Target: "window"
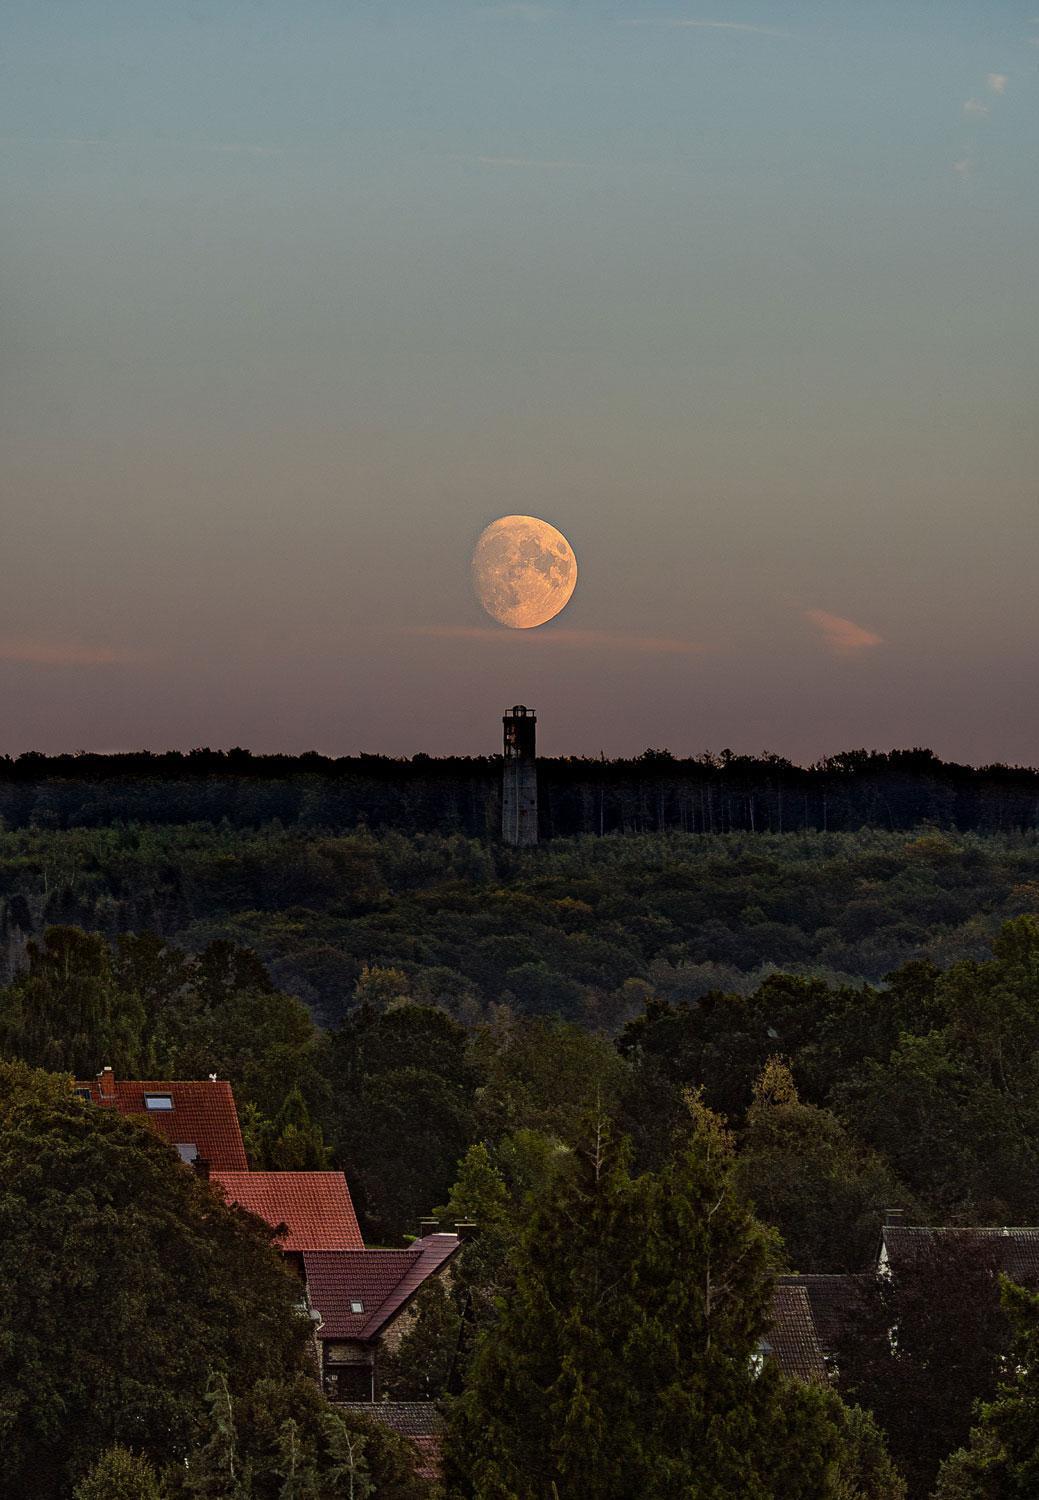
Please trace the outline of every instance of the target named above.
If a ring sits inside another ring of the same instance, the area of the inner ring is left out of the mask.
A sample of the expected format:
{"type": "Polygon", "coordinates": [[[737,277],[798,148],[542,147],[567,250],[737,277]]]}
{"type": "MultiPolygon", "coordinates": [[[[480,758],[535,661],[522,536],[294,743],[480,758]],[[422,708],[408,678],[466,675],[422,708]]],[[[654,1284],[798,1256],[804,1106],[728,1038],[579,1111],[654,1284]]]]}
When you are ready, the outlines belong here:
{"type": "Polygon", "coordinates": [[[364,1311],[363,1303],[359,1300],[351,1300],[351,1312],[358,1315],[364,1311]]]}
{"type": "Polygon", "coordinates": [[[148,1110],[173,1110],[173,1105],[172,1095],[167,1094],[145,1094],[144,1099],[145,1108],[148,1110]]]}
{"type": "Polygon", "coordinates": [[[192,1143],[176,1143],[176,1148],[180,1156],[181,1160],[187,1164],[193,1163],[198,1156],[198,1149],[196,1144],[192,1143]]]}
{"type": "Polygon", "coordinates": [[[74,1088],[74,1096],[89,1102],[91,1099],[91,1091],[89,1087],[81,1088],[74,1088]]]}

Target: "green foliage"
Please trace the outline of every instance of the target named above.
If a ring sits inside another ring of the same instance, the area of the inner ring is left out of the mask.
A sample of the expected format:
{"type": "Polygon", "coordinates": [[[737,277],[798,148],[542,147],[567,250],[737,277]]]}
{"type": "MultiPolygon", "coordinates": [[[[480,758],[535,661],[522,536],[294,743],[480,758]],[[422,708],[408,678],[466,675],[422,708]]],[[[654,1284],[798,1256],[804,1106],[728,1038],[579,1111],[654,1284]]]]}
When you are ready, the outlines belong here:
{"type": "Polygon", "coordinates": [[[188,1495],[225,1497],[229,1500],[247,1500],[250,1494],[249,1467],[240,1454],[235,1420],[234,1403],[226,1376],[221,1371],[213,1371],[210,1375],[205,1394],[207,1412],[205,1441],[191,1454],[185,1467],[183,1487],[188,1495]]]}
{"type": "MultiPolygon", "coordinates": [[[[520,1196],[511,1194],[500,1165],[500,1147],[493,1152],[485,1142],[475,1142],[459,1163],[459,1173],[446,1205],[438,1213],[449,1222],[468,1221],[476,1225],[476,1234],[463,1245],[455,1270],[457,1302],[470,1325],[482,1325],[491,1313],[495,1298],[504,1292],[508,1284],[508,1258],[518,1238],[520,1196]]],[[[456,1341],[466,1362],[471,1351],[471,1328],[460,1329],[456,1341]]]]}
{"type": "Polygon", "coordinates": [[[400,969],[365,965],[355,983],[353,996],[354,1004],[358,1008],[367,1006],[378,1012],[406,1002],[410,999],[410,988],[407,974],[400,969]]]}
{"type": "Polygon", "coordinates": [[[127,1448],[116,1445],[106,1450],[72,1492],[74,1500],[161,1500],[158,1476],[148,1460],[132,1453],[127,1448]]]}
{"type": "Polygon", "coordinates": [[[142,1071],[149,1052],[144,1036],[145,1014],[138,994],[120,987],[108,945],[102,938],[71,927],[53,927],[38,941],[27,944],[27,968],[4,995],[0,1019],[0,1046],[6,1055],[18,1055],[43,1068],[92,1076],[104,1062],[131,1074],[142,1071]]]}
{"type": "Polygon", "coordinates": [[[853,1314],[847,1318],[837,1358],[840,1388],[846,1398],[868,1408],[884,1431],[890,1451],[908,1480],[910,1497],[921,1500],[929,1494],[941,1460],[966,1440],[975,1403],[994,1394],[1008,1343],[1006,1320],[1000,1308],[996,1272],[999,1247],[966,1231],[962,1235],[938,1237],[898,1264],[893,1275],[864,1278],[853,1314]]]}
{"type": "Polygon", "coordinates": [[[870,1413],[857,1406],[846,1406],[828,1392],[831,1414],[841,1433],[843,1450],[838,1459],[834,1500],[904,1500],[907,1492],[905,1481],[890,1456],[881,1430],[870,1413]]]}
{"type": "Polygon", "coordinates": [[[934,1500],[1028,1500],[1039,1493],[1039,1295],[1001,1277],[1001,1302],[1013,1330],[1012,1352],[995,1398],[980,1404],[978,1425],[971,1433],[968,1445],[950,1456],[940,1469],[934,1500]]]}
{"type": "Polygon", "coordinates": [[[308,1329],[296,1310],[298,1291],[276,1252],[248,1217],[226,1209],[209,1185],[185,1170],[168,1144],[143,1125],[74,1098],[66,1078],[35,1072],[18,1063],[0,1063],[0,1282],[6,1290],[0,1309],[0,1432],[7,1484],[37,1500],[58,1500],[104,1448],[121,1444],[161,1464],[187,1453],[203,1403],[207,1370],[222,1370],[233,1391],[300,1367],[308,1329]]]}
{"type": "Polygon", "coordinates": [[[467,1039],[464,1030],[443,1012],[429,1007],[406,1005],[381,1013],[368,1006],[358,1012],[330,1039],[329,1074],[332,1102],[329,1112],[331,1139],[357,1197],[368,1233],[387,1243],[397,1243],[451,1186],[457,1161],[476,1133],[473,1100],[476,1079],[467,1058],[467,1039]]]}
{"type": "Polygon", "coordinates": [[[274,1120],[268,1120],[253,1106],[247,1106],[248,1113],[243,1121],[243,1134],[253,1169],[287,1171],[326,1170],[331,1166],[331,1154],[325,1145],[320,1125],[312,1119],[300,1089],[296,1087],[291,1090],[274,1120]]]}
{"type": "Polygon", "coordinates": [[[379,1500],[425,1500],[429,1486],[415,1475],[415,1451],[408,1442],[374,1420],[355,1411],[331,1407],[310,1379],[300,1377],[293,1381],[260,1381],[233,1404],[237,1444],[249,1470],[251,1500],[343,1500],[352,1493],[356,1500],[375,1494],[379,1500]]]}
{"type": "Polygon", "coordinates": [[[477,1029],[470,1054],[482,1080],[477,1108],[484,1132],[495,1137],[525,1129],[568,1143],[576,1139],[588,1110],[611,1114],[619,1099],[626,1081],[626,1070],[615,1049],[607,1041],[571,1023],[555,1020],[525,1020],[504,1012],[491,1024],[477,1029]]]}
{"type": "MultiPolygon", "coordinates": [[[[439,1199],[443,1218],[474,1217],[481,1228],[455,1264],[455,1289],[415,1325],[393,1388],[424,1393],[447,1382],[462,1317],[460,1371],[526,1270],[529,1307],[565,1287],[525,1244],[531,1214],[540,1214],[549,1253],[566,1259],[571,1212],[597,1201],[587,1185],[587,1116],[615,1115],[634,1140],[631,1160],[607,1152],[611,1189],[591,1218],[611,1254],[610,1219],[650,1226],[629,1273],[652,1292],[668,1238],[687,1235],[663,1190],[684,1159],[689,1088],[743,1126],[731,1188],[783,1233],[797,1269],[853,1269],[865,1260],[881,1202],[918,1203],[922,1217],[965,1223],[1039,1220],[1039,848],[1036,837],[877,833],[562,840],[524,856],[459,837],[310,833],[273,826],[247,833],[213,827],[0,833],[0,962],[25,964],[0,990],[0,1051],[90,1076],[106,1061],[126,1076],[230,1076],[254,1167],[345,1167],[369,1237],[396,1244],[439,1199]],[[793,1077],[753,1086],[776,1053],[790,1058],[793,1077]],[[179,942],[124,930],[155,924],[179,942]],[[625,1021],[617,1048],[604,1034],[625,1021]],[[312,1015],[340,1023],[323,1033],[312,1015]]],[[[233,1277],[198,1269],[221,1256],[180,1195],[161,1208],[152,1156],[137,1204],[110,1137],[69,1138],[63,1085],[57,1124],[37,1097],[44,1162],[68,1195],[63,1212],[29,1171],[35,1149],[21,1117],[23,1167],[0,1190],[0,1272],[10,1263],[14,1288],[39,1296],[57,1361],[16,1303],[0,1310],[0,1423],[17,1475],[38,1451],[43,1497],[75,1479],[112,1442],[162,1461],[193,1443],[209,1367],[228,1379],[238,1432],[248,1427],[245,1386],[288,1367],[254,1318],[241,1378],[228,1350],[246,1298],[233,1277]],[[123,1267],[123,1281],[110,1293],[116,1327],[149,1329],[132,1373],[106,1374],[97,1315],[73,1350],[71,1317],[123,1267]],[[37,1411],[25,1412],[13,1368],[41,1395],[37,1411]],[[140,1274],[130,1270],[122,1233],[141,1236],[140,1274]],[[31,1202],[42,1255],[18,1215],[31,1202]],[[148,1290],[161,1236],[170,1251],[148,1290]],[[94,1425],[93,1386],[108,1396],[94,1425]]],[[[972,1400],[992,1395],[988,1303],[976,1298],[965,1320],[982,1358],[951,1359],[948,1343],[890,1370],[891,1349],[879,1346],[855,1389],[879,1413],[881,1386],[897,1392],[910,1443],[921,1411],[934,1438],[917,1445],[932,1466],[965,1435],[972,1400]],[[940,1404],[956,1374],[956,1422],[940,1404]]],[[[802,1462],[822,1494],[867,1494],[865,1457],[845,1473],[853,1422],[816,1393],[783,1393],[767,1375],[753,1393],[773,1393],[752,1420],[775,1435],[776,1469],[758,1460],[748,1481],[786,1495],[802,1462]]],[[[594,1474],[594,1433],[622,1383],[602,1351],[621,1328],[580,1305],[566,1354],[570,1391],[551,1394],[594,1474]]],[[[246,1455],[241,1483],[264,1483],[266,1500],[332,1472],[322,1422],[273,1397],[278,1413],[246,1455]]],[[[641,1297],[625,1289],[638,1377],[668,1385],[662,1319],[637,1321],[641,1297]]],[[[595,1246],[581,1227],[572,1253],[593,1266],[595,1246]]],[[[364,1434],[354,1482],[377,1451],[364,1434]]],[[[987,1426],[978,1453],[998,1447],[987,1426]]],[[[266,1297],[274,1324],[285,1307],[266,1297]]]]}
{"type": "Polygon", "coordinates": [[[857,1146],[831,1111],[801,1103],[790,1070],[778,1059],[771,1059],[760,1076],[740,1140],[740,1151],[735,1167],[735,1184],[752,1204],[758,1217],[780,1230],[790,1267],[801,1272],[849,1272],[862,1270],[875,1252],[877,1229],[885,1206],[906,1202],[908,1195],[876,1154],[857,1146]]]}
{"type": "Polygon", "coordinates": [[[936,1025],[925,1034],[904,1034],[888,1060],[871,1058],[834,1090],[835,1103],[846,1118],[855,1118],[860,1134],[888,1157],[904,1181],[943,1217],[954,1215],[978,1222],[1030,1223],[1039,1218],[1039,1029],[1036,1000],[1039,989],[1039,921],[1029,915],[1008,923],[994,941],[991,959],[956,963],[936,981],[936,1025]]]}
{"type": "Polygon", "coordinates": [[[515,1252],[524,1223],[534,1203],[544,1202],[558,1176],[573,1169],[574,1155],[570,1148],[533,1130],[521,1129],[491,1145],[477,1141],[460,1161],[458,1176],[446,1205],[436,1212],[450,1223],[468,1220],[476,1226],[452,1267],[453,1304],[462,1324],[447,1323],[435,1357],[438,1367],[447,1371],[455,1382],[460,1381],[470,1362],[475,1337],[493,1322],[498,1300],[511,1294],[515,1252]]]}
{"type": "Polygon", "coordinates": [[[208,1415],[197,1448],[189,1455],[187,1464],[169,1475],[174,1496],[210,1495],[228,1500],[359,1500],[378,1495],[379,1500],[425,1500],[429,1487],[415,1475],[415,1452],[407,1442],[377,1422],[352,1411],[331,1408],[311,1380],[303,1377],[288,1381],[261,1380],[241,1396],[232,1397],[218,1377],[211,1381],[208,1415]]]}
{"type": "Polygon", "coordinates": [[[712,1500],[739,1494],[756,1500],[835,1496],[839,1461],[850,1458],[823,1394],[787,1384],[769,1364],[759,1371],[755,1357],[769,1304],[775,1246],[742,1205],[728,1182],[731,1146],[717,1119],[697,1104],[694,1126],[669,1169],[635,1178],[601,1120],[590,1123],[573,1173],[563,1175],[533,1212],[515,1252],[514,1286],[477,1350],[466,1392],[453,1409],[446,1455],[449,1494],[487,1499],[547,1500],[553,1494],[581,1493],[595,1500],[636,1495],[652,1500],[685,1493],[712,1500]]]}
{"type": "MultiPolygon", "coordinates": [[[[323,1020],[334,1022],[369,993],[377,1009],[404,999],[435,999],[471,1022],[510,992],[514,1009],[530,1005],[608,1030],[637,1012],[644,987],[669,1004],[692,1001],[711,991],[747,994],[777,968],[858,988],[915,959],[941,965],[981,956],[1004,919],[1039,910],[1039,848],[1034,833],[942,834],[940,851],[917,831],[670,834],[607,839],[559,838],[527,856],[458,835],[346,832],[334,837],[311,826],[147,823],[147,797],[130,827],[0,831],[0,939],[8,938],[11,965],[20,958],[19,935],[70,922],[107,933],[158,930],[195,952],[217,938],[260,953],[282,987],[305,999],[323,1020]]],[[[768,1054],[767,1044],[745,1072],[752,1077],[768,1054]]],[[[254,988],[243,974],[234,980],[239,991],[254,988]]],[[[270,1114],[281,1104],[279,1099],[259,1101],[270,1114]]],[[[782,1051],[795,1052],[793,1037],[782,1037],[782,1051]]]]}
{"type": "Polygon", "coordinates": [[[411,1305],[414,1317],[396,1349],[380,1351],[378,1367],[380,1395],[395,1401],[423,1401],[437,1399],[450,1394],[461,1369],[458,1363],[461,1351],[462,1316],[454,1299],[440,1278],[432,1278],[422,1289],[411,1305]]]}
{"type": "Polygon", "coordinates": [[[34,1065],[90,1078],[106,1063],[123,1077],[233,1077],[240,1103],[251,1102],[275,1116],[292,1090],[302,1088],[320,1105],[325,1088],[318,1069],[319,1035],[303,1003],[274,990],[258,957],[223,941],[213,941],[194,958],[151,934],[122,934],[112,947],[100,936],[70,927],[47,928],[40,941],[28,943],[28,967],[0,992],[0,1051],[34,1065]]]}

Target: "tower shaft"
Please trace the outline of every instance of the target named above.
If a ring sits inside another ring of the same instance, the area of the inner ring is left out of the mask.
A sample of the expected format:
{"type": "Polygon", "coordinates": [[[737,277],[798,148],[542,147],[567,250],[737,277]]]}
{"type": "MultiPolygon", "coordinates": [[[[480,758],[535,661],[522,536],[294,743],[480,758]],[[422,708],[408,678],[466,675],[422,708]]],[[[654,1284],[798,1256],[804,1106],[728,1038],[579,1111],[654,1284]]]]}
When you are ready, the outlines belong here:
{"type": "Polygon", "coordinates": [[[535,845],[538,841],[537,775],[536,766],[536,714],[522,705],[516,705],[503,716],[504,735],[503,756],[502,835],[504,842],[517,846],[535,845]]]}

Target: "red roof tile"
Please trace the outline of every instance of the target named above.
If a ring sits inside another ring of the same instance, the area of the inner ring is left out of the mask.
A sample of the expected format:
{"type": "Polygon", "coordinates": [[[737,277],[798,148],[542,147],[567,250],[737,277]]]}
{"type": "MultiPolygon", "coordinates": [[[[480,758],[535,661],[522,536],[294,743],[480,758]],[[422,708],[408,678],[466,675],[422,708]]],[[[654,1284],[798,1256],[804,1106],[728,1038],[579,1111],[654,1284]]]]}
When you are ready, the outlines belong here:
{"type": "Polygon", "coordinates": [[[227,1080],[177,1081],[115,1079],[107,1068],[97,1079],[75,1083],[77,1090],[88,1091],[92,1101],[101,1107],[115,1109],[124,1116],[142,1116],[152,1128],[176,1146],[195,1147],[198,1156],[207,1161],[213,1171],[247,1171],[248,1165],[231,1087],[227,1080]],[[172,1108],[149,1109],[145,1101],[146,1095],[169,1097],[172,1108]]]}
{"type": "Polygon", "coordinates": [[[264,1220],[274,1229],[283,1223],[288,1229],[280,1243],[285,1252],[363,1250],[363,1242],[346,1181],[343,1173],[334,1171],[234,1172],[211,1172],[211,1179],[221,1187],[229,1199],[264,1220]]]}
{"type": "Polygon", "coordinates": [[[456,1234],[436,1233],[417,1241],[406,1250],[355,1250],[304,1252],[305,1275],[311,1307],[321,1314],[322,1321],[317,1330],[318,1339],[374,1340],[431,1275],[436,1274],[456,1252],[460,1243],[456,1234]],[[360,1311],[354,1311],[354,1303],[360,1304],[360,1311]]]}

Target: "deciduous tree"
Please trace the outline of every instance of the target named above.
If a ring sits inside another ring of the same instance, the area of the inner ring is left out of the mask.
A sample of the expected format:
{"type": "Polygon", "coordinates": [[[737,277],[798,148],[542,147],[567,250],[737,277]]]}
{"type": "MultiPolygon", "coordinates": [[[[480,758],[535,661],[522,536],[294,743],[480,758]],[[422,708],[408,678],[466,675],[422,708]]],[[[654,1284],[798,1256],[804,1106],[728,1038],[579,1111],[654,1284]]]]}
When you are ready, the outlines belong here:
{"type": "Polygon", "coordinates": [[[256,1221],[225,1205],[211,1187],[182,1165],[172,1147],[148,1127],[73,1097],[68,1078],[35,1072],[21,1064],[0,1063],[0,1334],[0,1433],[6,1485],[37,1500],[61,1500],[103,1449],[120,1443],[160,1464],[188,1452],[202,1405],[208,1370],[221,1370],[233,1392],[301,1367],[308,1329],[296,1310],[299,1288],[256,1221]]]}

